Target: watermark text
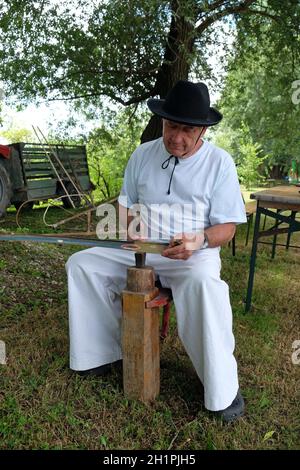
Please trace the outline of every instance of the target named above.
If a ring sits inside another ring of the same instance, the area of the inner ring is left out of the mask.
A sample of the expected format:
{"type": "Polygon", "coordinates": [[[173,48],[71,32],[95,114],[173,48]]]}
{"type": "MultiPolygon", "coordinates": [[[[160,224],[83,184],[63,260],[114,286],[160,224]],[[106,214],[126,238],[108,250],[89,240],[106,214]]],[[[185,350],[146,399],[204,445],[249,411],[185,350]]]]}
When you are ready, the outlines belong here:
{"type": "Polygon", "coordinates": [[[296,80],[292,82],[292,98],[291,96],[292,102],[293,104],[298,105],[300,102],[300,80],[296,80]]]}
{"type": "Polygon", "coordinates": [[[300,365],[300,340],[295,340],[292,344],[292,348],[294,351],[292,354],[291,359],[292,357],[292,363],[295,365],[300,365]]]}
{"type": "Polygon", "coordinates": [[[6,346],[4,341],[0,340],[0,365],[5,365],[6,363],[6,346]]]}

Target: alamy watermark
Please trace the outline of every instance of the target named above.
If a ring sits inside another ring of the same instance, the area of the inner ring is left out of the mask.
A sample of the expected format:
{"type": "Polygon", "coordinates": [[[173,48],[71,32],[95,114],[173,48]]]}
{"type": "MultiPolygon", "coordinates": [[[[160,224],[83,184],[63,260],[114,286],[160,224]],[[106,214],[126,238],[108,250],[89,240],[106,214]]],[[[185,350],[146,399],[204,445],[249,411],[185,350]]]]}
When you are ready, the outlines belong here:
{"type": "Polygon", "coordinates": [[[300,365],[300,340],[295,340],[292,344],[292,348],[294,351],[291,356],[292,362],[295,365],[300,365]]]}
{"type": "Polygon", "coordinates": [[[128,202],[126,196],[122,196],[118,211],[113,204],[103,204],[98,207],[96,213],[100,220],[97,225],[96,230],[97,237],[102,240],[120,238],[124,240],[142,238],[150,240],[168,240],[174,236],[180,234],[185,234],[185,238],[193,241],[195,235],[204,232],[204,208],[202,204],[180,204],[176,203],[170,204],[152,204],[148,205],[138,204],[134,204],[128,209],[128,202]]]}
{"type": "Polygon", "coordinates": [[[292,103],[296,105],[300,104],[300,80],[296,80],[292,82],[292,89],[295,91],[292,91],[292,95],[291,100],[292,98],[292,103]]]}
{"type": "Polygon", "coordinates": [[[6,346],[4,341],[0,340],[0,365],[5,365],[6,363],[6,346]]]}

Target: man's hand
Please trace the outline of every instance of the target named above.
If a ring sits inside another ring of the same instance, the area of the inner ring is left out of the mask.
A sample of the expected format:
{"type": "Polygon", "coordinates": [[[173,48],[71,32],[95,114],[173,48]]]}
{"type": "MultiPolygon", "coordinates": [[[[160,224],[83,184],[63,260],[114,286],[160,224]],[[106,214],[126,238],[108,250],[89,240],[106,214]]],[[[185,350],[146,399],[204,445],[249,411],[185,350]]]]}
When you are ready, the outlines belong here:
{"type": "Polygon", "coordinates": [[[190,233],[176,234],[171,240],[169,245],[162,253],[162,255],[171,259],[180,259],[185,260],[189,259],[193,252],[199,249],[203,246],[204,240],[204,233],[203,232],[199,233],[190,233]]]}

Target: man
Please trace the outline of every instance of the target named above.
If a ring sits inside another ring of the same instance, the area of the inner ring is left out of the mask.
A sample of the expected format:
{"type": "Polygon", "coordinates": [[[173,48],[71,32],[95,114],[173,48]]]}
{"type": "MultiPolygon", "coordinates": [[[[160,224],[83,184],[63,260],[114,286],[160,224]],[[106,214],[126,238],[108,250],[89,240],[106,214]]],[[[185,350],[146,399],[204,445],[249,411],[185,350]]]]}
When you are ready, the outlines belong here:
{"type": "MultiPolygon", "coordinates": [[[[225,421],[232,421],[243,414],[244,402],[239,390],[237,366],[233,353],[234,341],[232,330],[232,315],[227,284],[220,279],[220,246],[231,240],[234,235],[236,224],[247,222],[234,162],[226,152],[203,140],[207,127],[217,124],[223,116],[210,105],[209,93],[205,84],[179,80],[164,100],[150,99],[147,104],[152,112],[163,118],[163,137],[141,145],[135,150],[128,163],[119,200],[123,213],[138,202],[147,210],[141,223],[145,228],[147,236],[155,233],[155,238],[170,238],[171,242],[162,254],[148,254],[148,264],[153,266],[163,286],[172,288],[177,318],[178,334],[204,387],[205,407],[219,416],[225,421]],[[167,224],[164,220],[166,207],[175,207],[175,211],[167,224]],[[176,238],[180,238],[180,243],[175,243],[176,238]],[[183,207],[189,210],[180,212],[183,207]]],[[[94,248],[72,255],[67,264],[69,287],[70,333],[70,368],[85,374],[103,374],[110,370],[111,365],[119,362],[122,356],[120,344],[121,326],[121,306],[120,295],[125,286],[127,266],[134,264],[133,253],[112,249],[94,248]]]]}

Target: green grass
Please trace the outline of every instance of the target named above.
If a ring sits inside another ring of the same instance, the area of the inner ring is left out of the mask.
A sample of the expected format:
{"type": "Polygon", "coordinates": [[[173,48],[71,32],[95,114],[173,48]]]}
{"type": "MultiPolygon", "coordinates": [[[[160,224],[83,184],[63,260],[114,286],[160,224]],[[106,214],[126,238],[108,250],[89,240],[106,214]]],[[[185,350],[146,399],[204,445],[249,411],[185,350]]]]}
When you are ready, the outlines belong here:
{"type": "MultiPolygon", "coordinates": [[[[244,316],[244,301],[247,283],[250,247],[244,248],[245,227],[238,227],[236,258],[231,256],[231,248],[222,249],[223,277],[230,286],[240,383],[246,402],[246,416],[233,425],[225,425],[211,418],[204,408],[200,383],[176,333],[176,319],[171,320],[171,332],[161,347],[161,394],[155,402],[147,405],[126,399],[123,394],[121,372],[116,370],[107,378],[81,378],[68,369],[68,331],[66,278],[64,264],[69,255],[81,247],[63,247],[29,243],[0,242],[0,340],[5,341],[7,352],[7,365],[0,365],[0,449],[201,449],[300,449],[300,414],[299,409],[300,365],[293,365],[291,360],[293,340],[300,339],[299,252],[277,248],[275,260],[270,260],[270,247],[260,246],[255,279],[252,312],[244,316]]],[[[23,217],[24,229],[39,232],[42,228],[39,209],[23,217]]],[[[0,226],[1,230],[15,230],[14,214],[13,210],[0,226]]],[[[55,209],[49,216],[54,220],[61,216],[55,209]]],[[[292,241],[300,243],[300,236],[294,235],[292,241]]]]}

